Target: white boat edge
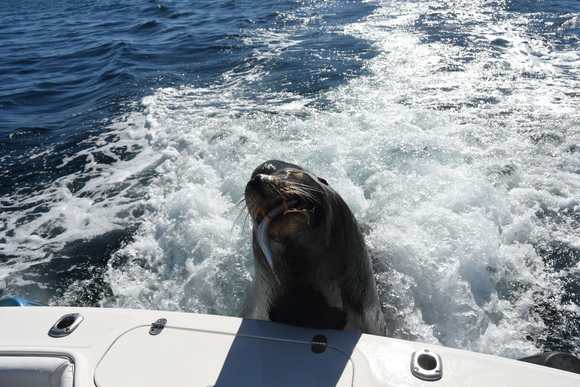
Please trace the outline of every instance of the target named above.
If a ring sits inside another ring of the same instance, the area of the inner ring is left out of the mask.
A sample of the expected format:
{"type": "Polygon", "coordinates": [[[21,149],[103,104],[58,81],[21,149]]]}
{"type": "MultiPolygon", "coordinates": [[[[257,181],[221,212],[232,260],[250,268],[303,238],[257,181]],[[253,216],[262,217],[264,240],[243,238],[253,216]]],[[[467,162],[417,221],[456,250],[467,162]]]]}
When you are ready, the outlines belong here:
{"type": "Polygon", "coordinates": [[[230,317],[167,311],[68,307],[0,307],[0,386],[8,368],[16,361],[25,368],[28,361],[34,369],[35,359],[52,359],[67,363],[73,380],[58,381],[48,385],[81,387],[214,386],[328,386],[401,387],[405,386],[538,387],[543,386],[580,387],[580,375],[568,372],[500,357],[439,346],[351,332],[298,328],[275,323],[230,317]],[[49,337],[49,329],[60,319],[67,314],[78,314],[80,322],[76,328],[62,337],[49,337]],[[428,353],[426,368],[413,369],[413,356],[428,353]],[[152,332],[152,323],[165,318],[166,324],[161,323],[152,332]]]}

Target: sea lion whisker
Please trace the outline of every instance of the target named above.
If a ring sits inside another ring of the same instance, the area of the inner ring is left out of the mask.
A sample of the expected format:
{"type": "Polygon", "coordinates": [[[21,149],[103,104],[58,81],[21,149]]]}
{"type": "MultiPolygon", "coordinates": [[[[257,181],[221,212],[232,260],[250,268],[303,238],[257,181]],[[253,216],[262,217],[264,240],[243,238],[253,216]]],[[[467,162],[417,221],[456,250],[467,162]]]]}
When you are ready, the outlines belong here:
{"type": "Polygon", "coordinates": [[[241,228],[243,233],[248,227],[248,219],[250,218],[250,214],[248,209],[245,206],[240,208],[239,209],[232,225],[232,230],[233,230],[235,226],[241,223],[241,228]]]}
{"type": "Polygon", "coordinates": [[[295,187],[289,192],[287,192],[291,195],[295,195],[304,200],[314,204],[320,204],[320,200],[315,196],[311,193],[303,190],[304,189],[296,188],[295,187]]]}
{"type": "Polygon", "coordinates": [[[289,185],[286,187],[289,187],[291,189],[301,190],[305,192],[309,192],[311,194],[315,193],[319,193],[319,191],[312,189],[306,186],[298,185],[289,185]]]}
{"type": "Polygon", "coordinates": [[[296,191],[304,193],[306,195],[313,196],[314,193],[318,192],[299,185],[289,184],[284,186],[282,188],[287,191],[296,191]]]}
{"type": "Polygon", "coordinates": [[[311,192],[316,193],[322,193],[322,190],[317,188],[306,185],[301,183],[293,182],[288,186],[293,186],[298,187],[311,192]]]}
{"type": "Polygon", "coordinates": [[[301,182],[293,181],[289,184],[297,185],[298,186],[307,187],[314,190],[319,190],[319,188],[315,187],[312,186],[301,182]]]}
{"type": "Polygon", "coordinates": [[[284,197],[283,190],[284,187],[279,187],[275,185],[272,185],[271,187],[276,194],[281,197],[284,197]]]}
{"type": "Polygon", "coordinates": [[[296,195],[309,196],[310,194],[303,190],[299,188],[295,187],[282,187],[280,191],[284,193],[286,197],[286,195],[296,195]]]}
{"type": "Polygon", "coordinates": [[[243,218],[242,227],[242,231],[244,232],[249,229],[249,226],[251,217],[249,213],[250,212],[246,212],[244,217],[243,218]]]}

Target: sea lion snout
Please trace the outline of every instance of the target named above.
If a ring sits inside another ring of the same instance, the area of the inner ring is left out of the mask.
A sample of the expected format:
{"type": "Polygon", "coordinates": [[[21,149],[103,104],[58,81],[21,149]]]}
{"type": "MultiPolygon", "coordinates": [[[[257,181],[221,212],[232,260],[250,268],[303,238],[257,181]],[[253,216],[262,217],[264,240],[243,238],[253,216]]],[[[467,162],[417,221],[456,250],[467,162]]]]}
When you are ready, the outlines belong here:
{"type": "Polygon", "coordinates": [[[260,174],[256,174],[251,177],[246,186],[245,193],[245,199],[248,210],[251,217],[255,223],[259,224],[270,210],[282,204],[284,199],[277,191],[276,187],[279,183],[275,178],[269,175],[260,174]]]}
{"type": "Polygon", "coordinates": [[[317,180],[313,178],[301,168],[295,165],[278,161],[270,161],[262,164],[254,170],[245,188],[245,200],[250,215],[255,224],[260,224],[266,215],[276,208],[281,210],[276,212],[277,219],[272,219],[271,237],[288,237],[314,224],[314,216],[319,216],[321,212],[317,208],[321,200],[322,193],[317,180]]]}
{"type": "Polygon", "coordinates": [[[268,185],[274,183],[275,178],[271,175],[263,174],[260,173],[255,175],[249,180],[248,185],[249,187],[256,188],[260,188],[268,185]]]}

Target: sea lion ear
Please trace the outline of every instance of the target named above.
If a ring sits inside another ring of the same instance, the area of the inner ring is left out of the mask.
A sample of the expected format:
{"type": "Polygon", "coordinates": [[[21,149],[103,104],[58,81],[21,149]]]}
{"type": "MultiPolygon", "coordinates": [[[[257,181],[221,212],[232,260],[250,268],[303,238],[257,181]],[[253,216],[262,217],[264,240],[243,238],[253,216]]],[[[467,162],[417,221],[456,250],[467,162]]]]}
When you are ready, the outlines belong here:
{"type": "Polygon", "coordinates": [[[326,179],[319,177],[318,176],[318,180],[322,183],[328,186],[329,185],[326,179]]]}

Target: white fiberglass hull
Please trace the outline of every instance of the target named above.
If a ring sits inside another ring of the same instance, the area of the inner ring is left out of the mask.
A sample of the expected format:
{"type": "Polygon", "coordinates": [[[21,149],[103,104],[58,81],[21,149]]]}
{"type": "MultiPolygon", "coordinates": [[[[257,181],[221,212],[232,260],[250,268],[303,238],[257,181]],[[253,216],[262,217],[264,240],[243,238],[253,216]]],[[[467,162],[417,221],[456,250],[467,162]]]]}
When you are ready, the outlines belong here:
{"type": "MultiPolygon", "coordinates": [[[[580,375],[508,359],[460,350],[351,332],[304,329],[273,323],[228,317],[158,311],[60,307],[0,307],[0,386],[4,377],[19,378],[27,368],[34,369],[35,360],[46,363],[47,374],[54,376],[57,368],[64,375],[62,380],[53,380],[44,385],[85,387],[212,386],[328,386],[401,387],[405,386],[500,387],[543,387],[547,386],[580,387],[580,375]],[[83,319],[71,333],[63,337],[51,337],[48,333],[52,325],[64,315],[77,312],[83,319]],[[426,353],[440,356],[422,363],[419,376],[441,367],[441,372],[435,375],[436,381],[423,380],[412,373],[412,353],[426,353]],[[20,374],[7,371],[15,364],[21,364],[20,374]],[[157,328],[151,331],[151,324],[160,319],[167,320],[157,328]],[[316,335],[318,343],[326,341],[327,345],[311,343],[316,335]]],[[[37,381],[31,379],[19,386],[35,386],[37,381]]]]}

